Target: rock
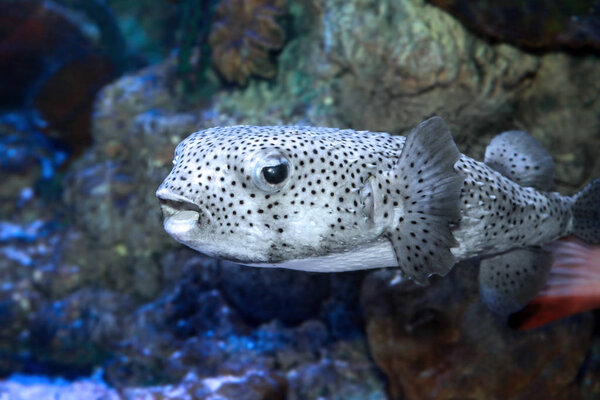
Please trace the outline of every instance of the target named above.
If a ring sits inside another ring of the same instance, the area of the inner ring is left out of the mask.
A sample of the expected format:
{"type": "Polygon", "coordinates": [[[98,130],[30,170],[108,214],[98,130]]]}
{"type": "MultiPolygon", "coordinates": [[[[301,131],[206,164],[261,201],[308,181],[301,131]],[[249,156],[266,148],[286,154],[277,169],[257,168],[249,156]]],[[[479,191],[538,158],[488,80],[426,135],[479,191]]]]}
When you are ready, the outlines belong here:
{"type": "Polygon", "coordinates": [[[387,376],[392,399],[518,399],[544,398],[551,399],[578,398],[578,390],[573,383],[589,347],[592,327],[590,315],[581,315],[541,329],[528,332],[514,331],[509,328],[505,320],[490,313],[480,301],[477,287],[476,266],[472,263],[461,263],[445,278],[436,279],[428,287],[420,287],[407,280],[395,285],[390,283],[394,277],[394,271],[375,272],[367,277],[363,287],[363,298],[370,349],[375,361],[387,376]]]}
{"type": "Polygon", "coordinates": [[[241,86],[245,85],[250,76],[254,75],[266,78],[273,78],[276,74],[276,67],[271,58],[271,53],[282,49],[285,39],[285,32],[275,19],[286,14],[286,2],[281,0],[256,0],[249,2],[241,0],[220,0],[215,7],[214,18],[208,42],[212,49],[211,59],[214,66],[227,81],[236,83],[241,86]]]}
{"type": "Polygon", "coordinates": [[[0,222],[0,327],[0,376],[24,370],[26,368],[36,368],[38,361],[35,354],[31,353],[31,337],[32,317],[46,302],[45,295],[38,289],[43,279],[43,272],[53,268],[54,257],[60,253],[60,244],[63,237],[61,232],[57,230],[54,222],[45,220],[36,220],[24,224],[4,222],[0,222]]]}
{"type": "Polygon", "coordinates": [[[228,262],[222,262],[220,268],[221,273],[220,286],[226,298],[249,322],[254,324],[268,322],[274,319],[293,326],[318,315],[327,323],[330,333],[338,338],[350,338],[363,333],[361,316],[359,306],[359,290],[364,273],[360,272],[340,274],[324,274],[282,269],[253,268],[228,262]],[[307,286],[311,288],[309,295],[306,290],[307,286]]]}
{"type": "MultiPolygon", "coordinates": [[[[119,141],[126,137],[131,136],[139,116],[145,115],[158,117],[175,111],[180,104],[179,99],[175,98],[171,84],[175,78],[176,66],[174,57],[169,57],[161,63],[140,70],[133,74],[126,75],[106,86],[99,93],[94,108],[93,135],[96,140],[106,145],[114,140],[119,141]]],[[[155,123],[140,124],[136,130],[141,135],[152,135],[155,131],[154,127],[161,129],[166,136],[171,136],[170,140],[178,140],[187,133],[172,129],[168,131],[164,131],[167,127],[163,124],[155,123]]],[[[102,146],[97,149],[103,154],[102,146]]]]}
{"type": "Polygon", "coordinates": [[[327,324],[331,337],[337,340],[353,340],[364,337],[365,332],[364,325],[364,321],[360,304],[360,289],[364,278],[367,273],[363,271],[358,271],[339,274],[334,274],[330,276],[330,296],[324,302],[321,307],[321,319],[327,324]]]}
{"type": "Polygon", "coordinates": [[[384,388],[378,376],[379,371],[375,369],[364,348],[356,342],[347,342],[336,345],[330,357],[322,359],[316,362],[308,362],[300,364],[287,373],[289,387],[287,400],[321,399],[336,400],[386,400],[387,396],[384,388]]]}
{"type": "Polygon", "coordinates": [[[91,53],[82,55],[76,59],[64,61],[60,67],[55,69],[51,77],[37,83],[28,105],[36,110],[36,119],[37,127],[60,146],[76,154],[80,153],[91,144],[91,134],[92,106],[99,88],[110,82],[117,74],[114,66],[106,56],[91,53]]]}
{"type": "Polygon", "coordinates": [[[221,286],[224,294],[247,319],[253,323],[267,322],[273,319],[277,319],[291,325],[297,324],[309,318],[317,313],[322,302],[329,295],[329,281],[330,277],[326,274],[310,273],[281,269],[269,269],[251,268],[231,263],[225,262],[221,264],[222,272],[221,286]],[[307,287],[311,288],[310,295],[307,295],[307,287]]]}
{"type": "Polygon", "coordinates": [[[311,361],[305,360],[284,374],[277,373],[260,366],[223,370],[219,373],[203,376],[190,371],[175,384],[142,387],[138,386],[127,387],[118,391],[109,387],[97,378],[67,381],[63,379],[53,380],[39,377],[15,376],[6,381],[0,381],[0,394],[7,394],[18,400],[72,399],[151,399],[158,400],[191,398],[201,400],[209,400],[217,398],[224,400],[317,400],[325,398],[329,400],[386,400],[384,388],[375,369],[366,352],[365,346],[355,342],[348,342],[337,345],[328,357],[311,361]]]}
{"type": "Polygon", "coordinates": [[[190,372],[180,383],[172,385],[149,387],[129,388],[118,391],[108,387],[100,381],[89,379],[70,382],[59,379],[51,380],[41,377],[16,376],[7,381],[0,381],[0,394],[13,400],[49,400],[60,399],[69,400],[73,399],[100,400],[136,400],[140,399],[157,400],[183,400],[187,399],[202,400],[220,399],[225,400],[286,400],[286,382],[284,378],[269,371],[261,370],[249,370],[241,374],[221,375],[203,379],[190,372]]]}
{"type": "MultiPolygon", "coordinates": [[[[434,113],[448,118],[461,150],[478,157],[491,137],[504,129],[529,129],[556,157],[560,190],[570,190],[600,173],[600,144],[592,134],[599,131],[598,59],[590,56],[573,57],[563,54],[533,55],[504,44],[491,44],[473,36],[448,14],[420,0],[301,0],[290,3],[289,39],[278,57],[277,75],[272,82],[250,80],[244,89],[222,90],[204,104],[184,99],[177,82],[175,57],[121,78],[100,90],[93,112],[93,145],[65,169],[63,206],[38,200],[35,180],[41,170],[24,134],[9,132],[23,160],[0,158],[2,225],[14,234],[0,244],[0,373],[24,372],[63,373],[79,378],[98,367],[109,384],[119,388],[119,395],[171,398],[177,393],[209,399],[212,395],[300,399],[383,399],[387,389],[366,347],[365,326],[373,359],[387,377],[391,398],[553,398],[578,398],[575,376],[589,345],[590,323],[588,314],[529,333],[512,332],[478,302],[474,265],[462,268],[422,289],[404,283],[390,288],[390,272],[319,275],[235,266],[205,257],[176,243],[164,231],[154,191],[170,170],[174,147],[189,133],[215,125],[292,123],[402,132],[434,113]]],[[[589,399],[593,398],[598,367],[582,369],[589,399]]],[[[52,394],[79,394],[73,381],[52,394]]]]}
{"type": "MultiPolygon", "coordinates": [[[[179,26],[181,22],[181,1],[148,1],[133,2],[124,0],[114,0],[109,3],[111,11],[114,15],[114,19],[127,42],[130,51],[150,64],[154,64],[161,61],[178,45],[177,38],[180,33],[179,26]]],[[[85,9],[93,9],[96,1],[92,2],[77,0],[59,0],[64,3],[76,5],[85,9]]]]}
{"type": "Polygon", "coordinates": [[[0,295],[0,322],[3,328],[0,331],[0,376],[6,376],[23,370],[25,365],[30,364],[31,358],[27,351],[15,351],[18,345],[21,349],[26,348],[29,333],[29,327],[30,323],[29,318],[30,313],[37,308],[41,298],[35,292],[29,289],[21,288],[13,290],[8,290],[7,285],[3,285],[0,295]]]}
{"type": "Polygon", "coordinates": [[[541,64],[532,86],[524,90],[515,118],[515,126],[528,130],[551,152],[556,162],[556,180],[561,191],[575,192],[589,181],[600,175],[600,166],[595,155],[600,147],[600,139],[591,133],[600,131],[600,122],[597,117],[598,110],[600,106],[600,70],[597,57],[582,57],[575,60],[565,54],[558,53],[546,55],[541,58],[541,64]]]}
{"type": "Polygon", "coordinates": [[[236,311],[231,309],[215,286],[215,282],[202,282],[198,277],[200,271],[193,271],[183,278],[178,284],[173,294],[165,305],[165,315],[162,316],[161,321],[165,326],[165,328],[173,331],[177,337],[186,338],[201,335],[206,332],[219,337],[225,337],[238,331],[244,326],[236,311]]]}
{"type": "Polygon", "coordinates": [[[32,317],[29,341],[37,361],[42,364],[50,364],[55,373],[62,370],[64,374],[79,376],[83,373],[90,372],[94,366],[101,364],[106,358],[108,349],[114,346],[117,341],[122,339],[124,317],[132,311],[132,302],[125,296],[106,291],[87,288],[79,291],[61,300],[44,304],[32,317]]]}
{"type": "Polygon", "coordinates": [[[51,160],[50,151],[41,144],[37,142],[31,133],[26,131],[23,126],[19,127],[13,125],[24,125],[24,115],[6,115],[0,121],[0,131],[2,134],[0,144],[0,173],[8,177],[15,174],[21,175],[29,171],[36,166],[39,166],[38,159],[45,157],[51,160]],[[11,119],[18,120],[13,122],[11,119]]]}
{"type": "MultiPolygon", "coordinates": [[[[570,153],[588,149],[591,155],[600,152],[600,146],[589,133],[600,130],[600,123],[595,116],[600,106],[595,76],[599,70],[596,56],[572,57],[561,53],[542,55],[529,54],[508,45],[489,43],[475,37],[449,15],[421,0],[385,1],[362,0],[326,2],[307,0],[296,3],[290,8],[298,35],[290,40],[279,57],[279,69],[276,86],[252,81],[244,91],[217,93],[207,124],[237,123],[266,124],[297,123],[403,133],[430,115],[440,115],[449,121],[460,150],[472,156],[483,156],[483,150],[491,138],[502,131],[516,128],[532,132],[558,159],[561,146],[567,146],[570,153]]],[[[598,175],[600,166],[585,150],[582,166],[574,165],[559,174],[559,188],[574,190],[567,176],[575,175],[577,181],[589,179],[594,171],[598,175]]]]}
{"type": "Polygon", "coordinates": [[[286,388],[285,380],[276,375],[264,370],[248,370],[242,375],[224,375],[201,379],[193,374],[188,374],[180,384],[161,387],[125,390],[124,399],[136,399],[141,398],[155,400],[182,400],[188,398],[193,398],[199,400],[208,400],[217,398],[225,400],[284,400],[286,388]]]}
{"type": "Polygon", "coordinates": [[[14,105],[24,101],[28,90],[44,73],[49,60],[73,49],[81,50],[86,46],[91,44],[90,38],[85,36],[85,31],[59,6],[55,3],[49,3],[47,7],[41,1],[28,0],[24,1],[4,1],[0,4],[2,20],[2,30],[0,34],[2,45],[0,49],[0,66],[2,73],[3,84],[0,93],[0,103],[14,105]]]}
{"type": "MultiPolygon", "coordinates": [[[[386,131],[400,133],[433,114],[441,115],[457,127],[456,133],[459,143],[488,127],[487,117],[510,112],[505,107],[516,100],[519,90],[527,84],[527,78],[537,70],[539,62],[535,57],[521,53],[507,46],[491,46],[474,38],[459,24],[441,11],[416,0],[403,2],[360,0],[349,2],[321,2],[308,13],[317,13],[311,19],[319,22],[298,46],[309,53],[299,68],[315,79],[324,81],[319,99],[327,103],[337,119],[337,126],[386,131]],[[320,42],[322,46],[311,46],[306,42],[320,42]]],[[[297,63],[299,54],[291,55],[296,48],[282,54],[281,62],[285,67],[293,69],[286,61],[297,63]]]]}
{"type": "Polygon", "coordinates": [[[178,113],[171,111],[174,107],[166,82],[167,77],[161,74],[167,70],[173,72],[172,65],[166,64],[142,71],[138,76],[128,76],[103,90],[96,106],[94,129],[95,143],[93,151],[76,163],[68,179],[64,199],[71,209],[75,226],[84,234],[79,242],[66,255],[67,262],[78,266],[115,289],[130,292],[147,300],[157,295],[161,288],[159,281],[160,267],[156,255],[175,245],[164,232],[160,213],[154,193],[169,169],[175,146],[187,133],[197,130],[198,116],[192,113],[178,113]],[[146,99],[152,99],[150,105],[146,99]]]}
{"type": "MultiPolygon", "coordinates": [[[[594,73],[594,60],[572,60],[564,55],[537,57],[505,45],[493,45],[472,37],[460,24],[442,11],[417,0],[375,2],[371,0],[358,0],[350,2],[300,2],[289,9],[294,21],[303,27],[281,52],[277,84],[250,82],[245,90],[218,93],[208,108],[190,110],[174,85],[177,67],[173,58],[120,79],[102,90],[95,107],[94,120],[95,147],[72,168],[65,198],[78,228],[85,235],[66,260],[116,289],[129,291],[148,300],[160,292],[160,267],[155,256],[174,247],[176,243],[164,233],[158,208],[152,194],[169,170],[175,145],[191,132],[210,126],[242,123],[261,124],[303,123],[401,132],[433,113],[448,117],[461,150],[471,154],[480,153],[493,134],[515,128],[529,130],[545,144],[560,142],[569,150],[564,154],[549,148],[566,162],[558,163],[559,189],[574,189],[589,178],[597,163],[592,156],[600,144],[581,145],[600,124],[593,115],[599,100],[594,94],[593,82],[586,85],[584,77],[594,73]],[[562,134],[571,124],[578,124],[576,141],[562,134]],[[554,104],[550,113],[545,111],[549,104],[554,104]],[[562,73],[568,66],[570,74],[562,73]]],[[[267,309],[248,307],[247,318],[265,321],[275,314],[267,309]]],[[[241,292],[229,290],[226,297],[239,308],[244,308],[241,292]]],[[[307,302],[307,309],[317,310],[307,302]]]]}
{"type": "Polygon", "coordinates": [[[48,183],[56,179],[56,170],[64,166],[67,154],[54,146],[39,132],[28,121],[27,113],[23,111],[19,112],[0,113],[0,177],[4,183],[0,191],[4,199],[0,212],[3,218],[13,218],[28,201],[30,208],[36,208],[33,212],[38,215],[50,215],[45,208],[49,205],[39,200],[49,200],[51,196],[45,196],[44,190],[48,183]],[[21,198],[24,190],[29,191],[28,197],[21,198]]]}
{"type": "Polygon", "coordinates": [[[0,395],[12,400],[78,400],[82,399],[91,400],[120,400],[122,399],[117,390],[108,387],[104,384],[90,379],[70,382],[60,379],[52,380],[44,377],[36,376],[19,376],[17,375],[6,381],[0,381],[0,395]]]}
{"type": "Polygon", "coordinates": [[[557,1],[553,2],[519,1],[506,1],[501,3],[490,1],[475,2],[456,0],[430,0],[430,2],[454,15],[474,31],[492,38],[511,43],[528,48],[541,49],[573,49],[600,50],[600,17],[595,9],[597,2],[593,1],[557,1]]]}
{"type": "MultiPolygon", "coordinates": [[[[0,102],[3,106],[30,108],[30,122],[62,146],[78,153],[90,144],[91,109],[94,98],[100,88],[116,77],[121,66],[115,64],[117,55],[113,53],[113,59],[105,54],[99,46],[102,40],[92,34],[94,23],[88,18],[55,2],[34,0],[16,1],[9,0],[0,3],[0,43],[0,102]]],[[[107,26],[110,17],[104,21],[107,26]]],[[[114,37],[119,37],[117,30],[114,37]]]]}
{"type": "MultiPolygon", "coordinates": [[[[592,400],[598,398],[600,395],[600,381],[597,376],[600,376],[600,341],[596,330],[592,345],[589,352],[587,361],[580,371],[580,380],[582,388],[582,400],[592,400]]],[[[596,316],[597,318],[597,311],[596,316]]]]}

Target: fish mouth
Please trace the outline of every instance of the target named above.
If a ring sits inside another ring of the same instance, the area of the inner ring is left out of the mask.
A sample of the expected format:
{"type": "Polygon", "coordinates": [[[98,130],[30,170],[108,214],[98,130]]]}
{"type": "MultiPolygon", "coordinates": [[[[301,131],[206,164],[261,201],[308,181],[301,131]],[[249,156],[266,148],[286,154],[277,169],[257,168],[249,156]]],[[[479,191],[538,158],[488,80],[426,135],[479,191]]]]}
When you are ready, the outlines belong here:
{"type": "Polygon", "coordinates": [[[210,216],[206,210],[182,196],[171,192],[167,189],[163,188],[159,188],[156,195],[159,200],[160,205],[164,220],[164,229],[176,239],[181,239],[193,230],[197,230],[200,225],[207,224],[210,220],[210,216]]]}

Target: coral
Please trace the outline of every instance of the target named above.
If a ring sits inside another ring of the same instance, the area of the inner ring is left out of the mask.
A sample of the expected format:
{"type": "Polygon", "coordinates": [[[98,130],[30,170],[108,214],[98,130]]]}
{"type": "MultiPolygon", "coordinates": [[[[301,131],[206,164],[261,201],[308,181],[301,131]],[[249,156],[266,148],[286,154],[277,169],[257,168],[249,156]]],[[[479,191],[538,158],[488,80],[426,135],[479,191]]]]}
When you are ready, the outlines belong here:
{"type": "Polygon", "coordinates": [[[282,49],[285,39],[285,33],[281,26],[274,19],[285,14],[285,0],[222,0],[215,9],[215,17],[209,38],[209,43],[212,49],[212,61],[215,67],[227,81],[234,82],[240,85],[245,85],[250,75],[255,75],[266,78],[272,78],[276,72],[276,68],[270,57],[270,51],[282,49]]]}

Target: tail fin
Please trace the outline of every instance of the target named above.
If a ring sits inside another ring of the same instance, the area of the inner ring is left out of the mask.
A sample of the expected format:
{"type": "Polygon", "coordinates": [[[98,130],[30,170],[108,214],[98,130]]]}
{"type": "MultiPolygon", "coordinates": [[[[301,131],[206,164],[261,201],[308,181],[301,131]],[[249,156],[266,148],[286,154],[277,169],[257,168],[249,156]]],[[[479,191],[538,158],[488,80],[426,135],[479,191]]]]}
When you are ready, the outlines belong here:
{"type": "Polygon", "coordinates": [[[590,183],[579,193],[575,197],[575,201],[573,207],[573,224],[572,233],[589,244],[600,244],[600,178],[590,183]]]}

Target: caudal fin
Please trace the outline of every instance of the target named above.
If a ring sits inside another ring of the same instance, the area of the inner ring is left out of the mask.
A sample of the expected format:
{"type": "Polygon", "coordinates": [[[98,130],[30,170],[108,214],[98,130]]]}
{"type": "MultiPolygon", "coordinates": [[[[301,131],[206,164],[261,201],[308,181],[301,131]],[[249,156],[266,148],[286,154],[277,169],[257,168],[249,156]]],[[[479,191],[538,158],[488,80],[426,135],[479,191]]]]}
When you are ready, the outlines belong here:
{"type": "Polygon", "coordinates": [[[572,233],[589,244],[600,244],[600,178],[590,183],[579,193],[575,197],[575,201],[573,207],[573,220],[572,233]]]}
{"type": "Polygon", "coordinates": [[[509,324],[515,328],[522,330],[529,330],[575,314],[600,307],[600,247],[588,245],[574,238],[558,241],[553,251],[555,261],[551,269],[545,288],[522,310],[510,316],[509,324]]]}

